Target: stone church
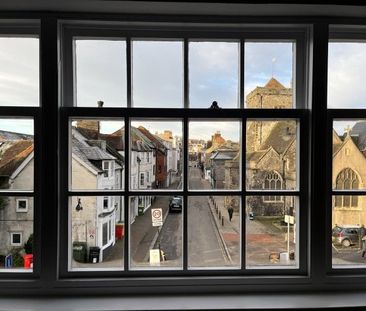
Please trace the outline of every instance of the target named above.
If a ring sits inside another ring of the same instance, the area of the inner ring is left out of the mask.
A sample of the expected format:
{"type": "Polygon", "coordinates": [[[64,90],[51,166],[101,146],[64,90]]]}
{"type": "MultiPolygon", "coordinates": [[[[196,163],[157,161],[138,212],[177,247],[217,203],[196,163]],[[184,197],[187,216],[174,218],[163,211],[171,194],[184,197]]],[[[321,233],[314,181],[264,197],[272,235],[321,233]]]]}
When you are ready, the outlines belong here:
{"type": "MultiPolygon", "coordinates": [[[[287,120],[259,120],[247,122],[246,167],[246,180],[248,189],[291,190],[298,188],[299,177],[296,170],[298,157],[296,151],[298,126],[296,120],[285,119],[287,120]]],[[[366,185],[366,121],[359,121],[354,124],[352,128],[345,129],[345,133],[340,136],[333,129],[333,155],[332,188],[341,190],[347,189],[352,190],[365,189],[366,185]]],[[[293,96],[291,88],[287,88],[274,78],[271,78],[265,86],[256,88],[246,96],[246,108],[269,108],[276,109],[293,107],[293,96]]],[[[366,197],[360,196],[347,196],[343,195],[333,197],[332,204],[332,228],[336,224],[366,225],[366,197]]],[[[247,212],[253,212],[258,215],[269,216],[287,214],[294,215],[295,202],[293,197],[278,196],[250,197],[247,202],[247,212]]],[[[239,175],[239,156],[230,161],[226,161],[226,173],[227,185],[231,185],[239,179],[234,177],[239,175]]]]}
{"type": "MultiPolygon", "coordinates": [[[[257,189],[276,190],[289,190],[296,189],[298,180],[296,173],[296,158],[297,130],[298,128],[296,120],[286,119],[284,120],[267,120],[249,121],[247,124],[246,160],[247,188],[253,190],[257,189]]],[[[293,104],[293,98],[292,89],[284,87],[281,83],[272,77],[264,87],[257,87],[246,96],[246,108],[252,108],[263,109],[267,108],[274,109],[292,108],[293,104]]],[[[257,215],[267,216],[289,214],[294,215],[294,198],[278,196],[250,197],[247,203],[247,208],[249,212],[253,212],[257,215]]]]}

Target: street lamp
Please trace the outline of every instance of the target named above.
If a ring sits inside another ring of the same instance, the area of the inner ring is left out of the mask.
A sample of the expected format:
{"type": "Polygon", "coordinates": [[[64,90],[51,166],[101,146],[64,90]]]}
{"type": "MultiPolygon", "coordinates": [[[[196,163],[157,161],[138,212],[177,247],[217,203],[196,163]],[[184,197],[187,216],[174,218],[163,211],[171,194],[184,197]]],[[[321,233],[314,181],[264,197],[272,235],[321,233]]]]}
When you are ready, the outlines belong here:
{"type": "Polygon", "coordinates": [[[75,208],[76,211],[78,212],[82,210],[83,210],[83,208],[81,204],[81,200],[82,199],[78,198],[78,202],[75,208]]]}
{"type": "Polygon", "coordinates": [[[137,156],[138,169],[137,180],[138,182],[137,189],[139,189],[140,183],[140,168],[141,158],[140,160],[139,156],[137,156]]]}

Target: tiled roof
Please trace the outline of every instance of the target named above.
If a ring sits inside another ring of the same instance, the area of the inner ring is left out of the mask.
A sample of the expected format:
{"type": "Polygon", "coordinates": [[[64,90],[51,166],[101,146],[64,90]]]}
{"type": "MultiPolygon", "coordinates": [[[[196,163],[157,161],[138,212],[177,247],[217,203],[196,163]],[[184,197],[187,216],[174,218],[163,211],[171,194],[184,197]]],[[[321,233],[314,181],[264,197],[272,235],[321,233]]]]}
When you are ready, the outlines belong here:
{"type": "Polygon", "coordinates": [[[139,131],[145,136],[154,144],[156,148],[163,152],[165,152],[166,148],[164,144],[162,143],[161,139],[154,135],[152,133],[142,126],[139,126],[138,128],[138,132],[139,131]]]}
{"type": "Polygon", "coordinates": [[[0,130],[0,142],[5,141],[9,141],[28,140],[33,140],[33,136],[32,135],[17,133],[6,131],[0,130]]]}
{"type": "Polygon", "coordinates": [[[3,143],[0,148],[0,176],[11,176],[15,171],[28,156],[32,153],[34,148],[32,140],[19,140],[17,141],[8,141],[3,143]]]}

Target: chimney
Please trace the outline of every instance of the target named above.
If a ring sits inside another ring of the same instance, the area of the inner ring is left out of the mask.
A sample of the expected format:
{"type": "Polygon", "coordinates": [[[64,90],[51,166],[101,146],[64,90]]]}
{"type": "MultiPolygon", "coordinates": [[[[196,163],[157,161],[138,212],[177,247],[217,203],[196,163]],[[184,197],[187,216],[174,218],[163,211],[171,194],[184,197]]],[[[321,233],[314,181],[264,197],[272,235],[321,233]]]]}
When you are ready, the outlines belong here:
{"type": "MultiPolygon", "coordinates": [[[[94,132],[97,134],[94,138],[97,139],[99,139],[100,128],[100,124],[99,120],[87,119],[83,119],[85,120],[78,120],[77,123],[77,128],[81,128],[86,130],[94,132]]],[[[103,101],[97,101],[97,106],[100,108],[102,108],[104,103],[103,101]]]]}

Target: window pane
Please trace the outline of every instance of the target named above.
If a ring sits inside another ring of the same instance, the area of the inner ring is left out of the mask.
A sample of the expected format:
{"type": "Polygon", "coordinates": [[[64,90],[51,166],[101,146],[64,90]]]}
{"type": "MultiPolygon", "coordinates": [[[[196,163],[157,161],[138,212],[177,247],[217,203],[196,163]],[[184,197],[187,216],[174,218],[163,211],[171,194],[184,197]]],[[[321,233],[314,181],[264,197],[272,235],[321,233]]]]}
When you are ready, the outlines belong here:
{"type": "Polygon", "coordinates": [[[188,265],[190,269],[201,268],[232,268],[236,269],[240,268],[240,256],[241,244],[240,240],[241,216],[241,206],[240,197],[236,196],[194,196],[188,198],[188,265]]]}
{"type": "Polygon", "coordinates": [[[140,196],[140,197],[130,197],[130,265],[131,269],[141,269],[145,270],[154,269],[182,269],[182,247],[183,231],[182,227],[183,213],[183,198],[180,196],[140,196]]]}
{"type": "Polygon", "coordinates": [[[106,189],[110,190],[117,189],[124,189],[124,123],[121,119],[115,121],[104,119],[71,119],[72,130],[70,154],[71,158],[71,188],[74,190],[101,190],[106,189]]]}
{"type": "Polygon", "coordinates": [[[130,135],[130,190],[177,189],[182,189],[183,146],[182,120],[159,121],[141,120],[135,120],[131,122],[130,135]]]}
{"type": "Polygon", "coordinates": [[[340,268],[360,267],[365,268],[366,239],[366,233],[365,226],[366,212],[364,208],[366,201],[366,196],[352,196],[338,195],[333,197],[332,212],[332,230],[331,234],[332,238],[332,259],[333,267],[340,268]]]}
{"type": "Polygon", "coordinates": [[[28,201],[28,207],[27,211],[18,211],[17,206],[17,202],[20,198],[20,197],[0,197],[0,270],[4,272],[10,269],[13,270],[26,271],[31,272],[33,267],[33,198],[29,197],[26,198],[22,197],[20,199],[28,201]]]}
{"type": "Polygon", "coordinates": [[[246,260],[247,268],[255,268],[292,267],[297,268],[299,263],[298,249],[299,229],[297,225],[299,210],[297,197],[289,196],[282,196],[267,202],[263,196],[248,196],[246,203],[246,260]]]}
{"type": "Polygon", "coordinates": [[[74,196],[69,198],[70,231],[69,236],[69,263],[70,270],[88,270],[92,269],[99,270],[122,270],[124,261],[124,228],[125,224],[124,217],[124,204],[123,197],[117,196],[110,196],[109,199],[111,203],[108,208],[104,208],[104,196],[74,196]]]}
{"type": "Polygon", "coordinates": [[[22,38],[0,37],[0,106],[39,106],[39,40],[36,38],[22,38]]]}
{"type": "Polygon", "coordinates": [[[220,108],[238,108],[239,72],[239,42],[189,42],[189,92],[190,108],[206,108],[210,107],[213,101],[217,101],[220,108]]]}
{"type": "Polygon", "coordinates": [[[33,190],[34,170],[34,147],[33,124],[33,120],[29,119],[10,119],[0,118],[0,189],[15,190],[33,190]]]}
{"type": "Polygon", "coordinates": [[[245,42],[245,108],[293,108],[293,71],[295,44],[291,42],[245,42]]]}
{"type": "Polygon", "coordinates": [[[133,107],[154,107],[183,108],[183,43],[180,41],[132,41],[133,62],[132,66],[133,72],[133,107]]]}
{"type": "Polygon", "coordinates": [[[328,108],[366,108],[366,95],[364,91],[364,87],[363,82],[366,78],[366,72],[364,67],[366,62],[366,43],[358,42],[330,42],[328,49],[328,108]]]}
{"type": "MultiPolygon", "coordinates": [[[[351,190],[366,189],[363,181],[366,179],[366,161],[365,157],[366,139],[366,120],[360,120],[354,119],[352,120],[337,120],[333,122],[333,174],[332,187],[336,190],[351,190]]],[[[350,204],[349,199],[348,201],[348,207],[350,204]]]]}
{"type": "Polygon", "coordinates": [[[125,41],[115,40],[75,40],[76,86],[76,105],[84,107],[97,107],[97,101],[103,101],[106,107],[127,107],[126,56],[126,45],[125,41]]]}
{"type": "Polygon", "coordinates": [[[240,189],[240,162],[241,157],[240,153],[241,147],[241,123],[235,120],[219,121],[189,121],[189,144],[188,148],[189,158],[189,189],[195,190],[204,189],[219,189],[236,190],[240,189]]]}
{"type": "Polygon", "coordinates": [[[296,120],[289,120],[267,121],[266,120],[251,120],[247,122],[246,163],[247,163],[246,172],[247,189],[252,190],[259,190],[263,189],[276,190],[286,189],[291,190],[297,189],[297,157],[298,153],[297,138],[298,125],[296,120]]]}

